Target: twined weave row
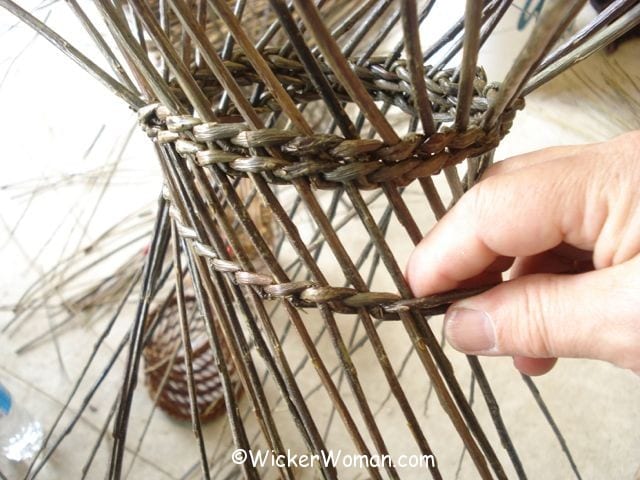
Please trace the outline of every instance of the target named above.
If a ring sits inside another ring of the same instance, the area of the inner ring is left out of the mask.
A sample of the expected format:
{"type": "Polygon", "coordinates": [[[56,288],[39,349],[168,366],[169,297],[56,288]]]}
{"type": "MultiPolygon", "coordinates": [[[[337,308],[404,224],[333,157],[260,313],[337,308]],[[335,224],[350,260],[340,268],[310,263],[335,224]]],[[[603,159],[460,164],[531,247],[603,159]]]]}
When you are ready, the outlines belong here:
{"type": "Polygon", "coordinates": [[[194,253],[207,259],[209,267],[230,277],[234,284],[251,286],[264,300],[286,299],[299,309],[315,308],[320,304],[327,304],[335,313],[356,314],[359,308],[365,308],[373,317],[383,320],[398,320],[400,312],[416,309],[427,316],[444,313],[452,302],[486,291],[490,286],[472,289],[462,289],[415,299],[403,299],[398,293],[359,291],[353,288],[321,285],[311,281],[294,281],[278,284],[270,275],[246,271],[235,261],[221,258],[213,247],[200,241],[195,230],[185,225],[176,209],[170,208],[171,215],[176,223],[178,232],[182,238],[190,240],[194,253]]]}
{"type": "MultiPolygon", "coordinates": [[[[415,114],[412,98],[412,87],[406,59],[400,58],[394,60],[384,56],[377,56],[362,60],[356,57],[348,60],[350,66],[372,98],[393,105],[409,115],[415,114]]],[[[274,74],[296,103],[304,104],[321,99],[303,65],[294,55],[287,55],[282,48],[268,48],[263,51],[263,57],[274,74]]],[[[426,64],[425,69],[425,85],[429,94],[435,122],[447,122],[454,120],[459,86],[457,79],[457,68],[436,69],[426,64]]],[[[254,69],[246,55],[240,50],[235,50],[231,58],[223,62],[225,66],[233,75],[239,86],[264,86],[263,80],[254,69]]],[[[488,107],[488,97],[500,84],[488,82],[484,69],[478,66],[474,83],[474,91],[470,112],[471,118],[481,115],[488,107]]],[[[202,67],[192,71],[192,76],[207,98],[216,99],[225,91],[217,79],[207,68],[202,67]]],[[[268,89],[262,88],[260,94],[251,99],[255,110],[259,112],[277,112],[281,110],[280,105],[268,89]]],[[[338,99],[345,102],[352,101],[329,66],[320,57],[317,62],[331,86],[332,90],[338,99]]],[[[230,101],[227,108],[215,112],[222,116],[238,115],[237,110],[230,101]]],[[[171,81],[171,88],[176,97],[186,100],[183,91],[176,81],[171,81]]]]}
{"type": "Polygon", "coordinates": [[[396,145],[386,145],[379,139],[348,139],[332,134],[317,134],[304,137],[294,130],[271,128],[252,130],[244,123],[203,122],[191,115],[170,115],[166,108],[158,104],[148,105],[139,111],[140,123],[150,137],[162,144],[173,144],[180,155],[193,155],[199,166],[218,164],[228,176],[245,176],[249,172],[261,174],[271,184],[288,184],[299,178],[307,178],[318,189],[333,189],[350,181],[361,189],[376,189],[383,183],[392,183],[398,186],[405,186],[417,178],[425,177],[438,173],[441,169],[458,163],[465,159],[483,154],[496,147],[510,128],[517,109],[522,107],[522,102],[516,102],[515,107],[507,111],[496,126],[487,132],[480,126],[473,126],[462,133],[446,127],[430,136],[414,133],[406,135],[396,145]],[[280,154],[276,157],[268,154],[265,148],[278,149],[280,154]]]}

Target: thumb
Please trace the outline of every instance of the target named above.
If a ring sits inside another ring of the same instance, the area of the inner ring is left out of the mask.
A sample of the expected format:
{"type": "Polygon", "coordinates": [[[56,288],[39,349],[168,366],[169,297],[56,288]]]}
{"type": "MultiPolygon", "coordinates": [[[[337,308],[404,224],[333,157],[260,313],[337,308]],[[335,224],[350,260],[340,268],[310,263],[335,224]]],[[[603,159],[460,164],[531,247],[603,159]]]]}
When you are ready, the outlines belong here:
{"type": "Polygon", "coordinates": [[[605,269],[577,275],[559,275],[541,274],[524,276],[502,284],[480,295],[463,300],[451,306],[445,317],[446,336],[453,347],[466,353],[489,355],[507,355],[536,358],[577,357],[602,359],[640,373],[640,262],[635,260],[605,269]]]}

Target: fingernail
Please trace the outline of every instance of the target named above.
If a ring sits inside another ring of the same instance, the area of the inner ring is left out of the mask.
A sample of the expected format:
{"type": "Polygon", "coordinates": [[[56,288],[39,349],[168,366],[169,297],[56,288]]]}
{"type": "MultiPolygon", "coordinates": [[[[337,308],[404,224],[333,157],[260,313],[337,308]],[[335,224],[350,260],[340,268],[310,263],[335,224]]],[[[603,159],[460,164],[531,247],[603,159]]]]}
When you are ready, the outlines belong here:
{"type": "Polygon", "coordinates": [[[484,312],[466,308],[453,308],[446,313],[445,320],[445,330],[448,341],[455,349],[468,353],[487,353],[495,349],[495,333],[493,324],[488,315],[484,312]]]}

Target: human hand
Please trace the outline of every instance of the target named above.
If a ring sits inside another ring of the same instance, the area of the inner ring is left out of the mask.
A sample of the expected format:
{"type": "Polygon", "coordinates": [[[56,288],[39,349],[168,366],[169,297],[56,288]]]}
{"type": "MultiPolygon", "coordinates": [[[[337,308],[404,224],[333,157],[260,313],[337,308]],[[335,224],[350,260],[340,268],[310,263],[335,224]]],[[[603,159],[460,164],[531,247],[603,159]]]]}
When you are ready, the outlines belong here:
{"type": "Polygon", "coordinates": [[[558,357],[579,357],[605,360],[640,374],[640,130],[600,144],[551,148],[518,156],[496,164],[487,171],[482,180],[465,194],[416,247],[407,266],[407,279],[415,296],[420,297],[452,289],[473,287],[500,281],[502,273],[512,267],[511,279],[479,295],[457,302],[449,308],[445,317],[445,330],[448,341],[458,350],[472,354],[513,356],[516,367],[525,374],[538,375],[550,370],[558,357]]]}

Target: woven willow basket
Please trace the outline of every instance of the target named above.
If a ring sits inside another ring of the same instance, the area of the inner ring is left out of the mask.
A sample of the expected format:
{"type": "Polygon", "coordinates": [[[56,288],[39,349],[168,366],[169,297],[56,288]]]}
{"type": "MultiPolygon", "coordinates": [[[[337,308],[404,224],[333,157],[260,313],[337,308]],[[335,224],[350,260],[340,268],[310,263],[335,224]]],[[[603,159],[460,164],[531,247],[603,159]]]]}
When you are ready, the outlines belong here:
{"type": "MultiPolygon", "coordinates": [[[[211,464],[202,422],[224,411],[231,441],[226,450],[267,448],[276,456],[292,448],[320,456],[337,444],[330,425],[334,414],[344,433],[339,445],[366,458],[391,453],[394,440],[385,435],[371,399],[371,384],[364,385],[360,375],[363,363],[380,374],[373,387],[387,394],[390,419],[419,454],[432,456],[431,436],[399,378],[385,331],[404,332],[414,348],[410,352],[471,459],[478,478],[506,478],[508,472],[525,479],[525,473],[478,359],[467,358],[495,426],[490,435],[482,428],[428,319],[445,311],[452,302],[483,290],[452,291],[426,298],[413,298],[402,274],[406,253],[491,164],[494,149],[507,134],[526,95],[584,57],[626,33],[640,22],[639,6],[633,1],[615,1],[581,31],[560,42],[561,36],[585,2],[549,0],[525,46],[500,84],[491,80],[477,61],[479,51],[510,7],[510,0],[467,1],[465,14],[436,41],[425,43],[420,29],[435,1],[272,0],[253,2],[158,0],[95,1],[110,37],[103,37],[76,0],[67,2],[101,49],[114,73],[107,73],[41,22],[9,0],[0,0],[2,5],[42,34],[97,78],[138,113],[139,123],[153,145],[165,180],[142,277],[140,301],[132,324],[126,368],[115,410],[108,478],[120,478],[139,371],[144,357],[146,381],[157,404],[175,416],[192,419],[204,478],[400,478],[395,466],[369,464],[347,471],[320,464],[303,471],[287,465],[258,467],[246,462],[234,468],[222,454],[211,464]],[[168,296],[157,298],[167,265],[174,283],[168,296]],[[307,401],[317,389],[326,392],[322,406],[307,401]],[[206,332],[207,344],[192,340],[206,332]],[[158,314],[162,301],[171,308],[158,314]],[[358,345],[357,330],[366,332],[358,345]]],[[[36,475],[51,456],[51,447],[35,459],[30,472],[36,475]]],[[[434,464],[427,469],[433,478],[453,477],[434,464]]]]}
{"type": "MultiPolygon", "coordinates": [[[[177,420],[188,421],[192,420],[191,413],[188,380],[192,376],[195,388],[194,397],[201,422],[210,422],[221,414],[224,408],[220,374],[215,364],[215,360],[207,339],[203,322],[196,322],[187,329],[190,353],[183,348],[187,340],[182,338],[181,324],[178,320],[182,306],[172,296],[169,304],[160,306],[149,313],[149,323],[154,325],[153,332],[143,351],[145,382],[156,405],[177,420]],[[187,355],[191,356],[189,367],[186,363],[187,355]]],[[[239,397],[242,390],[232,363],[229,367],[229,374],[235,397],[239,397]]],[[[186,294],[184,306],[186,310],[195,305],[195,297],[186,294]]],[[[229,354],[223,349],[223,358],[227,359],[229,354]]]]}

